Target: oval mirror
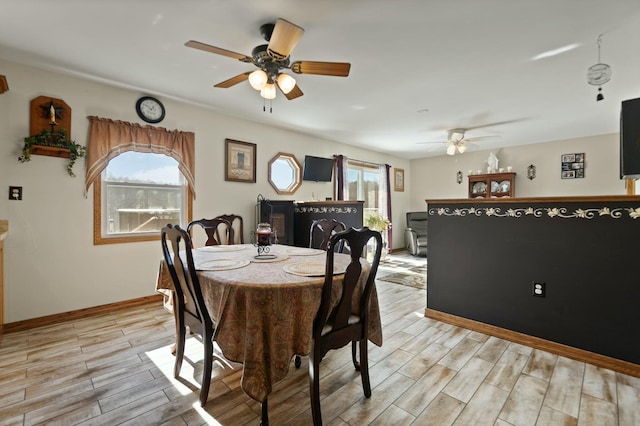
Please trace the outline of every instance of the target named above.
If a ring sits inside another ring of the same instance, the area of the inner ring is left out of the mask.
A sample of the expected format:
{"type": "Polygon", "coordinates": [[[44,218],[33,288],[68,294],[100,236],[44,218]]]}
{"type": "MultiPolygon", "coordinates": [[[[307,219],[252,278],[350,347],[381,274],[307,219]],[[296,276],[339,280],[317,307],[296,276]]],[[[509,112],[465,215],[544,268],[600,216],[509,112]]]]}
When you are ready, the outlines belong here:
{"type": "Polygon", "coordinates": [[[301,184],[301,175],[302,168],[296,157],[292,154],[280,152],[269,161],[268,168],[268,178],[269,182],[278,194],[287,195],[294,194],[301,184]]]}

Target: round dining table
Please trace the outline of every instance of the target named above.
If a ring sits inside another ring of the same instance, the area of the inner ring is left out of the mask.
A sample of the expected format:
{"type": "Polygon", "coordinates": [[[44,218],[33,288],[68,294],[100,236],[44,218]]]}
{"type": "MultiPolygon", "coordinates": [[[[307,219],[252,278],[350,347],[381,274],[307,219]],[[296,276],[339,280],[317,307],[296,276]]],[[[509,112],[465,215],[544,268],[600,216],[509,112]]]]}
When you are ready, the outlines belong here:
{"type": "MultiPolygon", "coordinates": [[[[216,329],[215,339],[225,359],[243,364],[241,387],[253,399],[263,403],[272,390],[274,384],[287,376],[293,355],[307,356],[311,350],[313,322],[319,307],[325,272],[326,252],[322,250],[282,245],[268,246],[268,252],[259,257],[256,247],[250,244],[211,246],[193,249],[193,257],[206,305],[216,329]]],[[[369,308],[369,340],[378,346],[382,346],[382,329],[377,296],[374,286],[369,308]]],[[[171,310],[174,284],[162,259],[155,290],[165,295],[165,307],[171,310]]],[[[335,254],[332,300],[337,301],[341,295],[343,274],[350,257],[346,254],[335,254]]],[[[369,270],[369,263],[362,257],[363,275],[369,270]]],[[[361,289],[365,285],[362,281],[357,287],[361,289]]],[[[356,314],[359,308],[356,304],[353,308],[356,314]]]]}

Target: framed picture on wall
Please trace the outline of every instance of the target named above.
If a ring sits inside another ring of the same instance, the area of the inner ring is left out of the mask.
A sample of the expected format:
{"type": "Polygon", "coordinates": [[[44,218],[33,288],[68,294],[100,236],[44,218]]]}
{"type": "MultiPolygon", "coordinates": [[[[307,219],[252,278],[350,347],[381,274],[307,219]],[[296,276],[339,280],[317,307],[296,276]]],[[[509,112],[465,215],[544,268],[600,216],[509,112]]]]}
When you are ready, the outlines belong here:
{"type": "Polygon", "coordinates": [[[574,154],[563,154],[561,157],[561,179],[567,179],[584,178],[585,166],[585,153],[576,153],[574,154]]]}
{"type": "Polygon", "coordinates": [[[394,168],[394,191],[403,192],[404,192],[404,169],[394,168]]]}
{"type": "Polygon", "coordinates": [[[225,139],[225,180],[230,181],[256,183],[256,144],[229,139],[225,139]]]}

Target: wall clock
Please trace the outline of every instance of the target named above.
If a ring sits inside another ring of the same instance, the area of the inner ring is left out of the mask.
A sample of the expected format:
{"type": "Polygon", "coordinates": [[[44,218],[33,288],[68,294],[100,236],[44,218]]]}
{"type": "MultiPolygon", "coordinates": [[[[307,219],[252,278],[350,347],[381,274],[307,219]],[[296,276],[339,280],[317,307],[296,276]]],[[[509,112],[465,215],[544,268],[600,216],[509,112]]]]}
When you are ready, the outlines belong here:
{"type": "Polygon", "coordinates": [[[163,104],[157,99],[153,97],[149,96],[144,96],[139,98],[136,104],[136,111],[140,118],[146,122],[151,123],[159,123],[164,119],[165,115],[165,109],[163,104]]]}

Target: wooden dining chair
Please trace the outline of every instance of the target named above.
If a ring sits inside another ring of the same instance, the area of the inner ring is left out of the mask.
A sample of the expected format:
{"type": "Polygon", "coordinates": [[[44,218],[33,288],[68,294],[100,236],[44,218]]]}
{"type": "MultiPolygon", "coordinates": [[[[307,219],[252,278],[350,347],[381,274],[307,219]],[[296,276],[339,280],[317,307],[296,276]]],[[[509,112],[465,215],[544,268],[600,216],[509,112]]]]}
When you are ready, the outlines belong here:
{"type": "Polygon", "coordinates": [[[320,375],[319,369],[320,363],[329,350],[341,348],[351,342],[352,348],[352,358],[355,369],[360,371],[363,385],[364,394],[368,399],[371,395],[371,388],[368,370],[368,352],[367,348],[370,298],[375,285],[375,278],[380,260],[382,248],[382,238],[379,232],[365,227],[361,229],[350,229],[331,236],[327,245],[325,280],[322,290],[321,303],[313,325],[313,337],[309,363],[309,382],[313,424],[317,426],[322,424],[319,387],[320,375]],[[341,298],[336,306],[332,302],[333,273],[335,252],[334,247],[341,243],[348,243],[350,250],[350,260],[343,278],[341,298]],[[361,258],[370,239],[375,239],[376,249],[367,274],[361,278],[362,270],[361,258]],[[356,356],[356,348],[359,344],[359,362],[356,356]],[[359,311],[353,312],[352,306],[357,306],[359,311]],[[364,287],[358,284],[364,282],[364,287]]]}
{"type": "MultiPolygon", "coordinates": [[[[342,222],[340,222],[335,219],[328,219],[324,218],[322,219],[314,220],[311,225],[309,236],[309,247],[326,250],[330,237],[338,232],[346,231],[346,225],[342,222]]],[[[344,247],[344,243],[342,240],[334,249],[341,253],[344,247]]]]}
{"type": "Polygon", "coordinates": [[[231,225],[233,229],[233,237],[230,244],[244,244],[243,224],[243,220],[242,216],[233,214],[224,214],[215,217],[221,219],[227,220],[231,225]]]}
{"type": "Polygon", "coordinates": [[[178,378],[183,360],[186,336],[186,327],[189,327],[190,332],[201,337],[204,348],[204,366],[199,399],[202,406],[206,405],[211,380],[213,351],[215,328],[206,307],[198,278],[196,274],[192,251],[192,245],[189,233],[177,225],[173,226],[169,224],[161,229],[161,240],[164,259],[174,285],[175,293],[174,305],[176,325],[176,348],[174,370],[174,377],[178,378]],[[175,255],[183,250],[186,261],[180,256],[175,255]]]}
{"type": "Polygon", "coordinates": [[[207,237],[205,244],[205,246],[221,245],[233,244],[234,236],[234,231],[230,222],[224,219],[216,218],[210,219],[202,219],[193,221],[188,224],[187,231],[192,236],[192,228],[197,225],[205,230],[207,237]]]}

